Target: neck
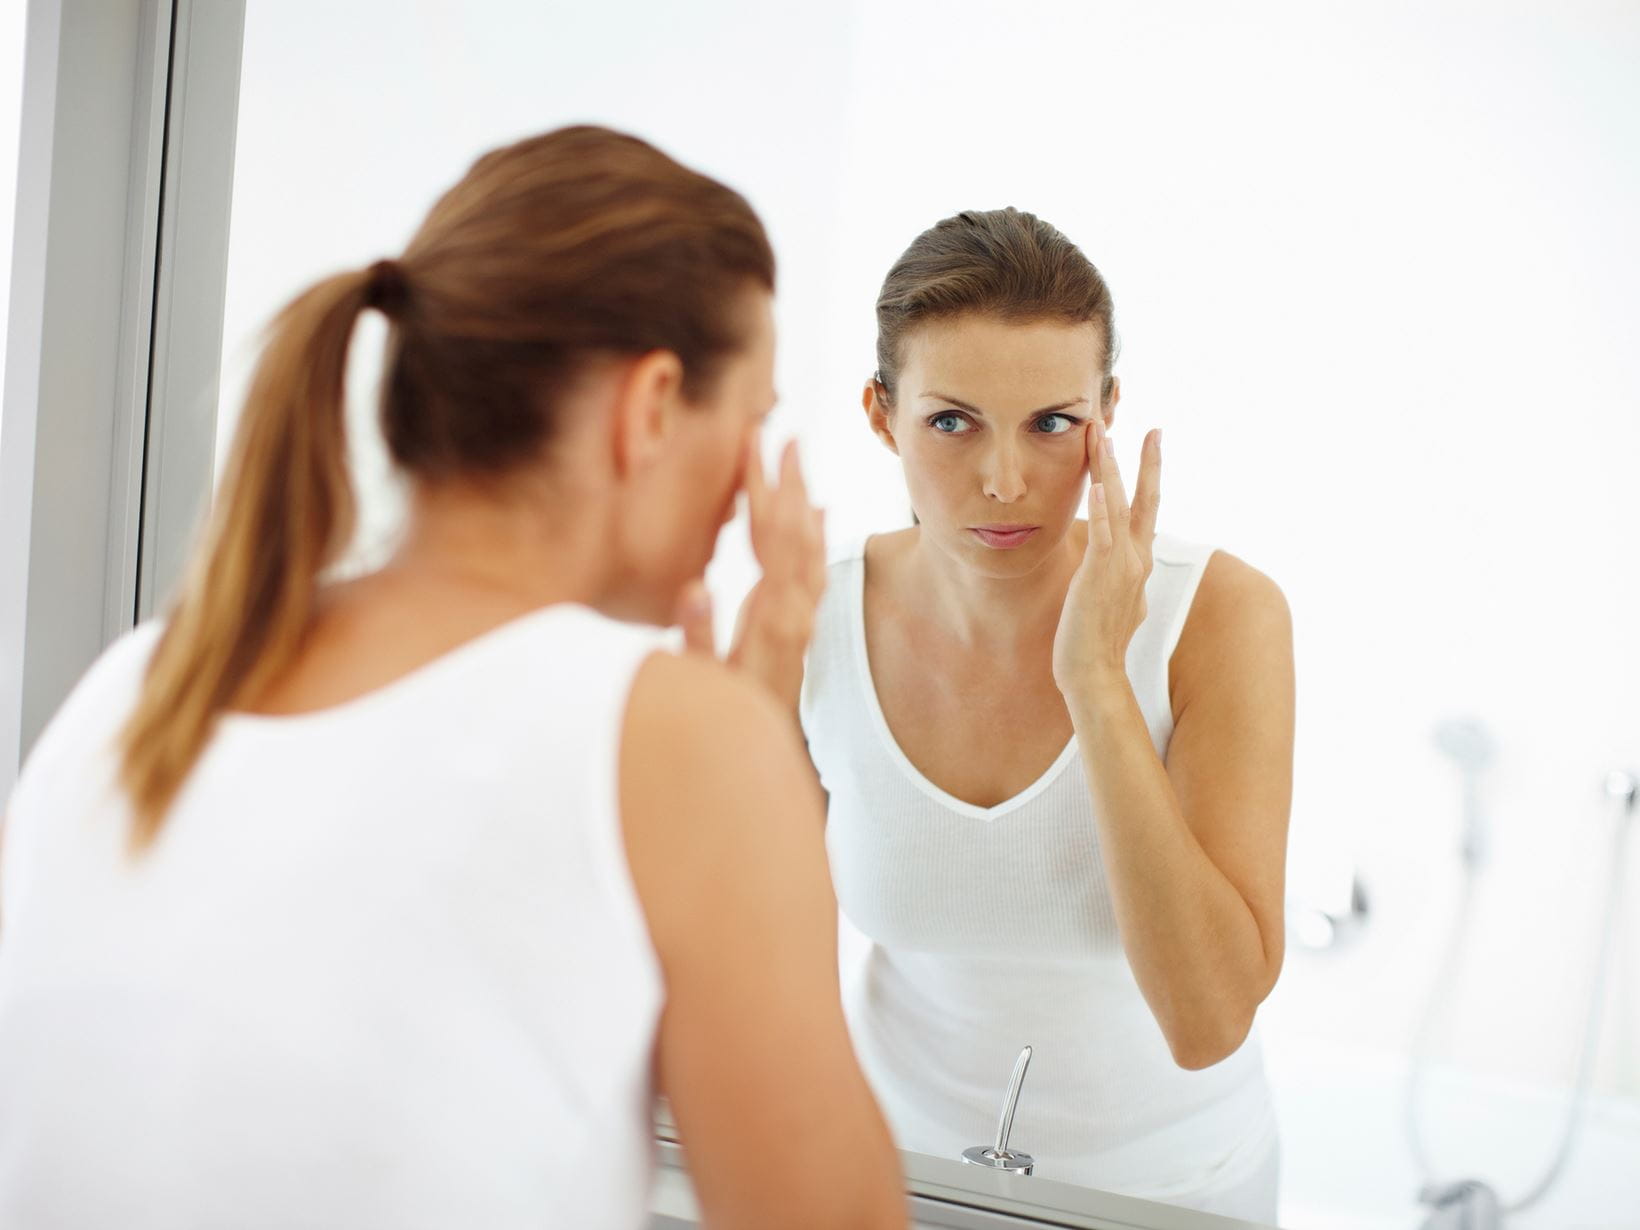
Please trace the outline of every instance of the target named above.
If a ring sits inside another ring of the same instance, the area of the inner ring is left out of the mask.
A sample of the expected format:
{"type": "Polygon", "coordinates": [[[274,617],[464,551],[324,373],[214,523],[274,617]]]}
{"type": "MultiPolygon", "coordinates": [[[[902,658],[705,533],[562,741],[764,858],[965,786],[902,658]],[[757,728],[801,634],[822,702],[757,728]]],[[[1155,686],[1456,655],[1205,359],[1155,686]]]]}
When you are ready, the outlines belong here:
{"type": "Polygon", "coordinates": [[[539,502],[520,489],[494,492],[451,484],[419,488],[414,493],[406,536],[385,569],[401,579],[423,579],[439,584],[453,583],[516,599],[521,610],[569,601],[600,608],[607,601],[612,581],[602,529],[586,521],[544,515],[539,502]]]}
{"type": "Polygon", "coordinates": [[[918,528],[909,548],[908,575],[924,596],[930,617],[966,647],[998,657],[1034,659],[1052,645],[1071,580],[1086,550],[1086,524],[1076,521],[1060,543],[1029,574],[1000,578],[983,575],[942,549],[918,528]]]}

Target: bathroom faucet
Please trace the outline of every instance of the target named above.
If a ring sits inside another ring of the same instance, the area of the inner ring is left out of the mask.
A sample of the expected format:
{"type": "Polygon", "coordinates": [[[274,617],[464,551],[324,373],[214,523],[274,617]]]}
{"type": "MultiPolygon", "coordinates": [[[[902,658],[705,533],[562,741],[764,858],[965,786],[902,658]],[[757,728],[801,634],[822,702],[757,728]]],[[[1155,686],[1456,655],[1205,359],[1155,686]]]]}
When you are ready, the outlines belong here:
{"type": "Polygon", "coordinates": [[[1031,1046],[1027,1045],[1022,1049],[1014,1067],[1005,1096],[995,1142],[992,1146],[978,1145],[964,1149],[962,1156],[964,1162],[1023,1175],[1031,1175],[1034,1169],[1034,1157],[1022,1152],[1009,1152],[1008,1145],[1015,1111],[1023,1080],[1032,1052],[1031,1046]]]}

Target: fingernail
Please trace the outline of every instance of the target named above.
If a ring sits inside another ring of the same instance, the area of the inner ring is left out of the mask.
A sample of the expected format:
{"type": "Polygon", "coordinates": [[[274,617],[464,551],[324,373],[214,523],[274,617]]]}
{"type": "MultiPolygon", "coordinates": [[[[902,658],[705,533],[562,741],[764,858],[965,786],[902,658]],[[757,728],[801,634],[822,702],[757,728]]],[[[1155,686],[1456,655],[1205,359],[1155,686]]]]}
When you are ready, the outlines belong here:
{"type": "Polygon", "coordinates": [[[1105,497],[1104,488],[1102,483],[1095,483],[1094,488],[1095,500],[1097,504],[1103,505],[1105,501],[1105,497]]]}
{"type": "Polygon", "coordinates": [[[1103,440],[1103,446],[1105,454],[1112,457],[1114,456],[1114,447],[1112,438],[1106,435],[1103,440]]]}

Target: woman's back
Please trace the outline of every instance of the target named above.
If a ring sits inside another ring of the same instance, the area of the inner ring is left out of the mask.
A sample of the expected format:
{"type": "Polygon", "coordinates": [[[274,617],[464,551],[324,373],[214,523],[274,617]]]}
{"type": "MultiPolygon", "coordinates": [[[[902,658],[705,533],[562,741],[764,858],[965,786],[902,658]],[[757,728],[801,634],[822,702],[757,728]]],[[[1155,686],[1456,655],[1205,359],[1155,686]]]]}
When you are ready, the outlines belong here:
{"type": "Polygon", "coordinates": [[[653,1090],[667,1093],[703,1215],[712,1226],[904,1226],[900,1161],[851,1051],[838,997],[835,901],[826,872],[819,791],[777,690],[792,673],[787,632],[813,604],[804,564],[820,558],[818,517],[795,478],[764,488],[755,431],[774,403],[773,250],[745,199],[628,135],[576,125],[487,152],[435,205],[401,256],[326,277],[290,301],[270,327],[203,538],[159,636],[140,630],[102,658],[36,747],[11,804],[0,882],[0,1224],[636,1226],[645,1216],[653,1090]],[[390,321],[378,421],[410,506],[394,556],[362,585],[326,586],[355,528],[345,393],[350,340],[364,310],[390,321]],[[770,581],[736,645],[775,646],[727,665],[708,653],[651,653],[697,589],[743,486],[770,581]]]}
{"type": "Polygon", "coordinates": [[[656,634],[566,602],[518,616],[354,701],[291,717],[226,713],[151,850],[128,857],[129,810],[115,783],[114,736],[132,706],[158,628],[147,626],[120,640],[93,669],[36,748],[9,809],[0,990],[0,1224],[96,1224],[542,1225],[567,1216],[587,1227],[641,1224],[652,1148],[646,1129],[663,978],[622,848],[618,777],[625,698],[656,634]]]}

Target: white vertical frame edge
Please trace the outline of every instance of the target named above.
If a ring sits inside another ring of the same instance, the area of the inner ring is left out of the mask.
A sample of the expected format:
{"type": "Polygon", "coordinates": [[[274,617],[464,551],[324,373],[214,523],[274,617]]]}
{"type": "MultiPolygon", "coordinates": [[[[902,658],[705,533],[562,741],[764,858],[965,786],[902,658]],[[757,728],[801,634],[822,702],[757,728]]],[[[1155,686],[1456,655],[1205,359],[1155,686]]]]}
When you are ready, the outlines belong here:
{"type": "Polygon", "coordinates": [[[0,801],[9,795],[26,751],[76,681],[106,644],[152,610],[174,578],[211,484],[216,389],[244,8],[244,0],[30,0],[27,23],[6,377],[0,417],[0,801]]]}
{"type": "Polygon", "coordinates": [[[152,377],[148,401],[147,444],[136,599],[138,621],[161,609],[179,580],[209,500],[213,477],[245,0],[173,0],[176,11],[171,66],[163,199],[159,222],[159,272],[152,317],[152,377]]]}

